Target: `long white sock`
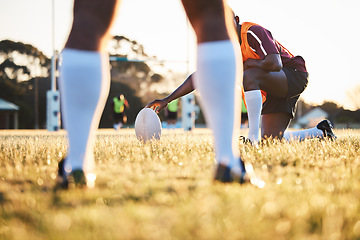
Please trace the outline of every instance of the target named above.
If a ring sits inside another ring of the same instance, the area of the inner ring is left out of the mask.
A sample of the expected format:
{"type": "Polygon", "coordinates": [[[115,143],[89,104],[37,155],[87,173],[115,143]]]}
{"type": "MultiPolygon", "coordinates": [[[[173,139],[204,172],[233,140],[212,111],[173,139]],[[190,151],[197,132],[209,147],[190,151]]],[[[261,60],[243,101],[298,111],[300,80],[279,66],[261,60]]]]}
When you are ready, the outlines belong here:
{"type": "Polygon", "coordinates": [[[201,96],[201,102],[208,126],[212,129],[214,137],[216,157],[218,163],[222,163],[231,167],[239,167],[239,152],[235,137],[236,131],[240,129],[240,86],[242,77],[241,64],[237,65],[237,59],[241,62],[240,50],[236,44],[235,45],[229,40],[208,42],[198,44],[197,63],[197,71],[195,75],[194,83],[201,96]]]}
{"type": "Polygon", "coordinates": [[[252,142],[256,144],[259,140],[259,131],[261,115],[262,105],[262,98],[261,91],[259,90],[250,90],[252,91],[247,91],[244,93],[247,107],[248,114],[249,132],[248,137],[251,141],[252,142]]]}
{"type": "Polygon", "coordinates": [[[324,136],[323,131],[319,129],[316,127],[312,128],[303,130],[295,131],[285,131],[283,137],[285,139],[290,142],[293,141],[298,140],[296,141],[301,141],[305,139],[314,138],[321,138],[324,136]]]}
{"type": "Polygon", "coordinates": [[[110,88],[110,77],[109,58],[107,54],[91,51],[87,51],[71,49],[64,49],[62,53],[62,61],[60,71],[60,87],[62,112],[65,129],[67,130],[69,142],[69,149],[65,164],[65,169],[68,173],[72,170],[83,169],[85,173],[93,173],[95,169],[94,156],[93,148],[96,132],[110,88]]]}

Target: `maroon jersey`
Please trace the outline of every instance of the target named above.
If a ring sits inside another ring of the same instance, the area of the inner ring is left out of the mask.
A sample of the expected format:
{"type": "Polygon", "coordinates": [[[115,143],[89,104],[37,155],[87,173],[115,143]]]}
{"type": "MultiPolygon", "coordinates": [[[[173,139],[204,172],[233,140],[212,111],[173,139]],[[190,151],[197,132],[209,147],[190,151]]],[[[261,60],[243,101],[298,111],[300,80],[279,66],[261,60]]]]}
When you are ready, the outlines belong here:
{"type": "Polygon", "coordinates": [[[277,41],[273,38],[271,32],[264,28],[259,25],[251,26],[247,33],[248,43],[252,50],[261,58],[259,59],[263,59],[269,54],[280,54],[281,59],[282,61],[283,67],[293,68],[299,71],[303,72],[307,72],[305,63],[304,59],[300,56],[294,56],[285,48],[277,41]]]}

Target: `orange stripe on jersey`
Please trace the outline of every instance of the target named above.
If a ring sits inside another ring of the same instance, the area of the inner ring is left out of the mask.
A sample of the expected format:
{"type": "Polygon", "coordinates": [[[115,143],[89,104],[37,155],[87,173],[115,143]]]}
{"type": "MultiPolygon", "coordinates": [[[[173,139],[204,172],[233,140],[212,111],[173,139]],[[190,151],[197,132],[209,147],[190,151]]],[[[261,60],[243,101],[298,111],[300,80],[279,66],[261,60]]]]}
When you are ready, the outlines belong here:
{"type": "Polygon", "coordinates": [[[247,34],[248,31],[251,26],[257,25],[257,24],[249,22],[243,22],[241,26],[241,42],[242,40],[241,47],[242,54],[243,60],[243,62],[247,60],[248,59],[260,59],[260,58],[251,48],[248,43],[247,34]]]}
{"type": "MultiPolygon", "coordinates": [[[[242,43],[241,44],[241,48],[243,60],[243,62],[247,60],[248,59],[260,59],[260,58],[251,48],[248,43],[247,34],[248,31],[251,26],[257,25],[257,24],[249,22],[243,22],[241,26],[241,39],[242,43]]],[[[265,93],[262,89],[261,91],[262,95],[262,102],[264,103],[266,100],[266,91],[265,93]]],[[[242,94],[245,107],[247,107],[245,99],[244,90],[242,90],[242,94]]]]}

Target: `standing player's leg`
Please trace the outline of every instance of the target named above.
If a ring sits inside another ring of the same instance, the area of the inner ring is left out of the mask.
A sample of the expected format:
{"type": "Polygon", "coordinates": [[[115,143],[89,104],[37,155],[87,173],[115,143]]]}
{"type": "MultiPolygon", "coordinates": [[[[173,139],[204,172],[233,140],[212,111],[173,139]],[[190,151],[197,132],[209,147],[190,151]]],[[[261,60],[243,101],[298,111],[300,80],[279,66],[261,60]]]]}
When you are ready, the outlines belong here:
{"type": "Polygon", "coordinates": [[[213,132],[215,144],[216,159],[218,163],[215,179],[225,182],[235,180],[240,180],[245,171],[239,154],[238,147],[234,140],[235,136],[235,131],[240,128],[240,92],[242,69],[240,50],[236,35],[231,11],[223,0],[182,0],[186,12],[191,24],[195,31],[198,43],[197,50],[197,72],[195,76],[194,83],[201,95],[201,103],[205,114],[206,120],[213,132]]]}
{"type": "Polygon", "coordinates": [[[65,165],[64,169],[59,169],[59,175],[61,175],[65,188],[71,179],[77,184],[82,185],[86,183],[91,187],[94,183],[95,179],[94,168],[94,156],[93,149],[95,136],[103,109],[108,95],[110,83],[110,78],[109,57],[105,51],[109,37],[109,32],[115,16],[120,0],[74,0],[73,25],[64,50],[62,52],[62,61],[60,71],[60,86],[62,106],[62,112],[65,128],[68,134],[69,146],[68,156],[65,160],[65,165]]]}

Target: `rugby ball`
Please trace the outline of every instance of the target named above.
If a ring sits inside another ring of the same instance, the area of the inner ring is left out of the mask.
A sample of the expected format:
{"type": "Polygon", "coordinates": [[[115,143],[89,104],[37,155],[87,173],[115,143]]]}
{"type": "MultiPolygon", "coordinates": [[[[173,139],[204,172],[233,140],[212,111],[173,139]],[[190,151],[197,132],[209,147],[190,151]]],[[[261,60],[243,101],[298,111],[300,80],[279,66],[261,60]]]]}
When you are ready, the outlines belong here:
{"type": "Polygon", "coordinates": [[[135,130],[136,136],[140,141],[145,142],[155,139],[157,140],[160,139],[162,129],[160,120],[158,116],[155,112],[155,111],[150,108],[143,108],[137,115],[135,121],[135,130]]]}

